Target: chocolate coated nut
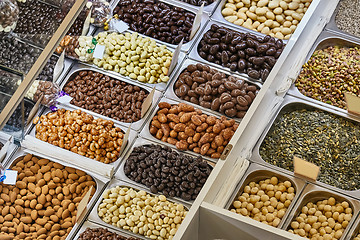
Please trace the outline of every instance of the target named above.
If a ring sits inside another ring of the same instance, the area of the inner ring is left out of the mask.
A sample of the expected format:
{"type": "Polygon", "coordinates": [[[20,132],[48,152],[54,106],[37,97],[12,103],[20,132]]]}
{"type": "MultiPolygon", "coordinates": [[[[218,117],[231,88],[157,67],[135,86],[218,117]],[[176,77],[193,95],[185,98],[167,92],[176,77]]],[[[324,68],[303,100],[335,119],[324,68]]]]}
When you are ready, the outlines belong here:
{"type": "Polygon", "coordinates": [[[130,237],[128,238],[115,233],[111,232],[107,229],[103,228],[88,228],[83,232],[81,233],[78,239],[79,240],[95,240],[93,239],[102,240],[139,240],[138,238],[130,237]]]}
{"type": "Polygon", "coordinates": [[[61,16],[61,9],[55,7],[48,4],[43,3],[39,1],[26,1],[25,3],[21,2],[18,2],[19,10],[19,20],[15,29],[14,32],[35,43],[43,46],[46,45],[50,38],[57,29],[61,22],[62,22],[63,18],[54,16],[61,16]]]}
{"type": "Polygon", "coordinates": [[[213,3],[214,2],[216,1],[214,0],[180,0],[180,1],[191,4],[191,5],[200,6],[204,3],[204,6],[206,6],[213,3]]]}
{"type": "MultiPolygon", "coordinates": [[[[195,200],[203,185],[211,172],[212,168],[201,156],[195,158],[173,150],[170,147],[152,144],[148,144],[136,147],[135,147],[126,161],[124,167],[124,172],[127,177],[150,188],[151,192],[156,193],[161,192],[165,194],[165,196],[170,196],[169,192],[174,191],[173,197],[179,197],[185,200],[195,200]],[[198,171],[201,171],[202,175],[198,175],[198,171]]],[[[172,139],[169,143],[175,140],[175,145],[178,140],[172,139]]],[[[195,131],[189,128],[192,132],[195,131]]]]}
{"type": "Polygon", "coordinates": [[[192,64],[188,66],[180,75],[178,80],[174,83],[174,91],[177,96],[182,99],[199,105],[224,114],[230,117],[236,117],[238,112],[247,110],[256,95],[257,87],[233,76],[228,76],[223,73],[204,65],[198,63],[197,65],[192,64]],[[193,85],[186,85],[191,89],[184,94],[184,92],[180,92],[181,83],[185,77],[189,83],[193,85]],[[204,83],[199,83],[192,79],[199,78],[198,75],[206,76],[204,83]],[[242,101],[243,106],[238,104],[237,100],[237,96],[241,96],[248,102],[242,101]],[[192,72],[188,72],[189,68],[192,72]]]}
{"type": "Polygon", "coordinates": [[[178,44],[183,38],[185,43],[189,41],[190,33],[195,16],[196,15],[181,8],[172,6],[156,0],[130,0],[126,1],[120,1],[113,12],[118,14],[119,18],[129,24],[131,30],[138,32],[170,44],[178,44]]]}
{"type": "MultiPolygon", "coordinates": [[[[70,95],[73,99],[70,103],[75,105],[122,122],[135,122],[141,120],[141,110],[143,102],[148,95],[148,91],[137,86],[117,80],[98,72],[84,70],[76,73],[72,77],[66,84],[63,90],[70,95]]],[[[184,87],[181,87],[178,91],[180,92],[184,87]]]]}
{"type": "Polygon", "coordinates": [[[250,77],[264,81],[268,75],[269,72],[276,62],[276,60],[280,55],[284,46],[282,40],[275,40],[275,38],[268,36],[263,38],[247,33],[246,34],[234,31],[224,27],[220,27],[214,24],[204,35],[198,46],[198,52],[201,57],[206,60],[223,66],[228,68],[232,71],[237,71],[247,73],[250,77]]]}

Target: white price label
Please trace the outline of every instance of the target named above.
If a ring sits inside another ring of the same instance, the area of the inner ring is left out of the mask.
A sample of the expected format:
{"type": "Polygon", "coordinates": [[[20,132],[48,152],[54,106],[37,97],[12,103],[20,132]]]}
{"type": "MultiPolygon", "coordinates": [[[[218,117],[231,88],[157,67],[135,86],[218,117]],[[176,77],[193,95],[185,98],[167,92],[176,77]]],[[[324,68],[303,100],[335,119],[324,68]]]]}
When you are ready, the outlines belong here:
{"type": "Polygon", "coordinates": [[[3,183],[9,185],[14,185],[16,184],[17,176],[18,172],[16,171],[7,169],[6,171],[5,169],[5,181],[4,179],[3,183]]]}
{"type": "Polygon", "coordinates": [[[94,58],[102,59],[105,51],[105,45],[103,45],[97,44],[95,47],[93,55],[94,58]]]}

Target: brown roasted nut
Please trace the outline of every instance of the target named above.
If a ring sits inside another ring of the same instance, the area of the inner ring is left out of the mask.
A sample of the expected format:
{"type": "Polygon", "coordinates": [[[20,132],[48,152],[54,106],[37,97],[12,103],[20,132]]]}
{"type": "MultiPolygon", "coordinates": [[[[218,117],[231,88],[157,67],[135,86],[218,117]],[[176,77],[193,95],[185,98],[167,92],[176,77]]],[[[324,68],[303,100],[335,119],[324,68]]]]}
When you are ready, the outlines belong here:
{"type": "Polygon", "coordinates": [[[158,105],[159,108],[161,109],[165,108],[170,109],[171,107],[171,105],[169,103],[165,102],[160,102],[158,105]]]}
{"type": "Polygon", "coordinates": [[[180,122],[182,123],[186,123],[190,121],[193,114],[189,113],[184,113],[180,118],[180,122]]]}

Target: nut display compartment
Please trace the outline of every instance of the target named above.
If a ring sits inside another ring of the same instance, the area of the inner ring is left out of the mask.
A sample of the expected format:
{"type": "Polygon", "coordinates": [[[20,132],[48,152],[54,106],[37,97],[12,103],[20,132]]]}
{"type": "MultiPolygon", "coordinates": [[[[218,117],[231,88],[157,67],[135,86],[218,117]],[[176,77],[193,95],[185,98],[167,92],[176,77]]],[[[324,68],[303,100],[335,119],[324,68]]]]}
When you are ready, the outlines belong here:
{"type": "MultiPolygon", "coordinates": [[[[4,132],[13,136],[14,136],[15,139],[20,141],[30,130],[31,128],[31,124],[25,124],[27,123],[29,115],[35,105],[33,101],[24,98],[22,102],[18,105],[14,112],[11,116],[2,130],[4,132]],[[22,110],[23,108],[24,112],[22,110]],[[24,115],[24,120],[23,118],[24,115]]],[[[11,95],[4,93],[0,92],[1,100],[0,98],[0,109],[1,109],[5,106],[1,101],[4,101],[5,105],[10,98],[11,98],[11,95]]],[[[35,112],[35,116],[37,116],[43,111],[43,107],[40,107],[36,113],[35,112]]],[[[32,120],[30,119],[29,119],[30,122],[32,120]]]]}
{"type": "MultiPolygon", "coordinates": [[[[120,128],[124,134],[129,130],[129,134],[126,145],[125,146],[122,151],[114,162],[108,163],[108,165],[113,166],[115,171],[117,169],[123,157],[132,144],[137,135],[137,133],[133,130],[121,125],[117,125],[115,122],[114,126],[120,128]]],[[[59,146],[56,146],[47,142],[43,142],[47,145],[48,143],[49,145],[54,147],[60,152],[65,151],[70,152],[74,155],[75,159],[79,154],[71,151],[64,148],[60,148],[59,146]]],[[[30,132],[29,135],[35,138],[36,132],[36,124],[30,132]]],[[[91,164],[92,161],[97,161],[97,160],[85,157],[87,158],[85,159],[89,159],[89,170],[91,170],[92,169],[91,164]]],[[[47,109],[41,114],[43,115],[47,115],[45,114],[51,113],[51,109],[47,109]]],[[[65,111],[66,110],[74,111],[71,109],[67,109],[69,108],[64,107],[65,111]]],[[[94,117],[94,119],[98,119],[98,117],[94,117]]]]}
{"type": "MultiPolygon", "coordinates": [[[[235,73],[248,79],[254,82],[259,82],[261,83],[265,81],[268,75],[271,71],[269,69],[269,72],[266,77],[263,81],[260,73],[258,78],[254,78],[250,77],[247,73],[241,72],[240,73],[238,69],[236,66],[236,70],[232,71],[231,71],[229,67],[225,67],[219,64],[214,63],[216,62],[211,62],[206,59],[202,58],[199,54],[199,52],[198,48],[200,47],[200,43],[208,31],[210,31],[212,25],[216,25],[220,27],[224,27],[228,29],[239,33],[248,34],[261,38],[263,38],[263,35],[261,33],[255,32],[251,30],[246,28],[242,28],[240,29],[235,27],[215,20],[210,20],[212,21],[209,21],[205,28],[204,28],[202,36],[198,38],[194,46],[190,52],[189,54],[189,58],[203,62],[210,66],[214,66],[220,68],[222,68],[232,73],[235,73]]],[[[282,50],[280,51],[282,52],[285,46],[285,42],[281,40],[277,40],[278,41],[282,41],[282,50]]],[[[244,66],[244,67],[248,66],[246,62],[244,66]]],[[[278,60],[274,58],[276,62],[278,60]]],[[[274,67],[276,63],[275,61],[274,65],[274,67]]],[[[243,50],[244,54],[246,53],[243,50]]],[[[211,55],[215,55],[213,54],[208,54],[211,55]]],[[[276,38],[272,39],[276,40],[276,38]]],[[[275,51],[279,51],[277,50],[275,49],[275,51]]],[[[218,50],[219,54],[220,50],[218,50]]],[[[247,68],[244,68],[243,72],[244,70],[247,68]]],[[[279,56],[281,56],[281,53],[280,54],[279,56]]],[[[273,68],[272,66],[271,69],[273,68]]]]}
{"type": "Polygon", "coordinates": [[[347,233],[345,239],[350,239],[354,240],[356,238],[354,237],[359,237],[360,231],[360,214],[356,216],[355,220],[350,228],[346,233],[347,233]]]}
{"type": "Polygon", "coordinates": [[[244,192],[244,188],[251,182],[257,182],[273,177],[277,177],[279,181],[290,181],[293,188],[295,188],[295,196],[291,203],[288,207],[277,228],[282,228],[289,214],[298,200],[306,184],[304,180],[296,177],[287,175],[285,174],[255,163],[251,163],[250,165],[241,179],[236,189],[224,208],[230,210],[232,207],[232,203],[244,192]]]}
{"type": "MultiPolygon", "coordinates": [[[[210,4],[204,6],[203,11],[205,13],[209,14],[211,16],[213,13],[215,9],[219,2],[218,0],[214,0],[214,2],[210,4]]],[[[197,12],[200,9],[201,5],[199,6],[193,5],[180,0],[170,0],[166,2],[168,2],[172,1],[176,3],[178,3],[178,5],[181,5],[186,6],[190,8],[196,9],[197,12]]]]}
{"type": "MultiPolygon", "coordinates": [[[[222,14],[222,11],[224,7],[228,0],[221,0],[217,7],[216,8],[212,16],[210,18],[221,22],[235,27],[239,29],[240,30],[246,29],[252,32],[253,33],[258,33],[262,35],[262,36],[266,36],[266,34],[259,32],[258,31],[249,29],[242,26],[237,25],[226,20],[222,14]]],[[[312,12],[308,11],[307,10],[306,15],[312,15],[315,9],[314,7],[312,12]]],[[[313,3],[311,4],[317,5],[316,0],[313,0],[313,3]]],[[[283,40],[285,44],[288,40],[283,40]]],[[[245,17],[249,18],[248,16],[245,17]]],[[[301,20],[300,21],[301,23],[301,20]]]]}
{"type": "MultiPolygon", "coordinates": [[[[337,34],[354,39],[354,40],[358,39],[358,36],[340,29],[337,24],[336,22],[336,18],[340,11],[340,5],[343,3],[340,1],[339,1],[335,10],[329,21],[325,27],[325,31],[326,30],[337,33],[337,34]]],[[[354,5],[356,6],[350,6],[356,9],[360,6],[354,5]]],[[[351,23],[352,22],[347,23],[350,25],[351,23]]],[[[351,17],[351,15],[350,15],[347,17],[351,17]]],[[[342,1],[344,2],[346,1],[342,1]]]]}
{"type": "MultiPolygon", "coordinates": [[[[145,125],[140,133],[141,137],[149,139],[153,141],[164,145],[169,146],[174,148],[176,146],[167,142],[164,142],[159,139],[158,139],[150,133],[150,126],[152,119],[156,114],[159,109],[158,105],[152,113],[149,119],[145,125]]],[[[217,113],[210,113],[207,111],[199,108],[195,105],[191,103],[187,103],[187,104],[192,106],[196,109],[200,109],[203,113],[209,116],[213,116],[217,118],[221,118],[221,115],[217,113]]],[[[171,104],[169,105],[178,104],[180,103],[173,100],[165,98],[161,98],[159,102],[165,102],[171,104]]],[[[185,150],[180,152],[190,153],[194,154],[198,156],[201,153],[196,153],[190,150],[185,150]]],[[[213,161],[217,162],[218,158],[213,158],[212,157],[213,161]]]]}
{"type": "MultiPolygon", "coordinates": [[[[108,117],[87,109],[81,107],[77,107],[76,105],[69,103],[65,103],[59,104],[69,108],[74,109],[79,109],[92,115],[98,117],[109,120],[111,120],[117,124],[129,127],[129,126],[136,131],[139,131],[142,127],[152,110],[156,105],[161,95],[160,91],[155,90],[153,95],[152,102],[144,116],[137,121],[130,123],[125,122],[108,117]]],[[[100,73],[110,77],[114,79],[132,86],[136,86],[140,87],[140,90],[145,90],[149,95],[152,89],[146,86],[142,86],[139,82],[131,81],[122,77],[120,77],[112,72],[91,68],[90,68],[79,63],[76,63],[65,80],[64,80],[60,86],[63,91],[67,83],[72,80],[77,76],[79,76],[80,71],[92,71],[96,73],[100,73]]],[[[145,102],[146,98],[141,101],[145,102]]],[[[115,96],[112,100],[117,98],[115,96]]],[[[141,112],[141,106],[140,109],[141,112]]]]}
{"type": "MultiPolygon", "coordinates": [[[[344,113],[333,111],[335,110],[325,108],[324,106],[320,106],[310,102],[287,95],[286,95],[284,100],[278,111],[274,115],[265,129],[262,134],[255,146],[250,160],[257,163],[261,164],[280,172],[283,172],[292,176],[294,176],[293,172],[281,167],[272,164],[267,162],[261,157],[260,152],[260,148],[266,137],[272,128],[273,124],[282,116],[284,112],[291,112],[291,111],[304,109],[309,110],[319,110],[325,113],[329,113],[342,118],[348,121],[357,123],[360,120],[349,116],[344,113]]],[[[358,187],[359,189],[351,191],[341,189],[335,186],[331,186],[318,180],[314,183],[316,184],[340,193],[357,198],[360,198],[360,186],[358,187]]],[[[320,172],[321,174],[321,167],[320,172]]],[[[306,150],[303,151],[306,152],[306,150]]]]}
{"type": "MultiPolygon", "coordinates": [[[[146,189],[147,192],[151,193],[151,192],[150,188],[143,184],[130,179],[125,173],[124,170],[125,164],[130,155],[134,149],[136,147],[153,144],[164,146],[161,144],[142,138],[137,138],[136,140],[123,159],[120,165],[120,166],[114,176],[119,180],[123,180],[130,183],[135,186],[139,186],[145,189],[146,189]]],[[[167,197],[168,199],[177,201],[188,205],[191,206],[194,200],[191,200],[187,201],[179,197],[167,197]]],[[[210,159],[203,156],[202,155],[203,160],[204,160],[212,167],[216,166],[215,165],[214,161],[210,159]]],[[[194,158],[198,157],[193,154],[185,153],[183,153],[178,150],[172,146],[171,149],[176,151],[180,153],[194,158]]],[[[163,194],[160,190],[157,194],[163,194]]]]}
{"type": "Polygon", "coordinates": [[[5,166],[8,160],[12,157],[13,153],[15,153],[18,148],[18,146],[13,143],[13,140],[11,136],[2,131],[0,131],[0,152],[4,146],[5,148],[7,143],[8,143],[8,149],[7,149],[5,157],[0,161],[3,166],[5,166]]]}
{"type": "MultiPolygon", "coordinates": [[[[183,100],[178,97],[175,93],[174,87],[175,88],[176,83],[179,79],[180,74],[187,69],[188,66],[192,64],[201,64],[208,65],[191,59],[186,59],[174,77],[174,79],[169,85],[165,93],[165,97],[170,98],[168,99],[173,99],[180,102],[184,101],[190,104],[193,104],[189,101],[183,100]]],[[[261,90],[260,89],[262,85],[258,82],[253,82],[246,77],[237,74],[233,72],[229,72],[225,70],[221,69],[217,67],[209,66],[213,69],[214,69],[219,72],[224,73],[228,76],[233,76],[242,80],[257,87],[257,90],[261,90]]],[[[221,114],[220,112],[212,110],[209,108],[204,107],[196,104],[197,108],[203,109],[209,112],[216,114],[220,114],[225,116],[229,118],[231,118],[225,114],[221,114]]],[[[241,118],[239,118],[235,116],[236,117],[231,117],[233,118],[237,121],[241,121],[241,118]]],[[[250,106],[247,106],[250,108],[251,104],[250,106]]],[[[206,81],[209,82],[211,81],[206,81]]]]}
{"type": "Polygon", "coordinates": [[[302,210],[303,206],[310,202],[315,203],[319,201],[327,199],[331,197],[335,198],[336,202],[348,201],[349,206],[352,210],[352,217],[348,225],[345,229],[340,239],[342,240],[347,239],[346,236],[352,224],[354,223],[355,219],[359,212],[360,205],[359,201],[349,197],[340,195],[338,192],[329,190],[325,188],[309,183],[304,189],[301,195],[290,213],[287,218],[283,227],[284,230],[289,230],[291,222],[297,217],[298,217],[302,210]]]}
{"type": "MultiPolygon", "coordinates": [[[[87,209],[91,209],[94,204],[97,200],[103,190],[105,183],[99,180],[95,177],[89,172],[84,169],[80,169],[72,165],[65,163],[56,161],[56,160],[49,158],[45,158],[52,162],[61,164],[62,165],[66,167],[69,167],[81,170],[85,172],[87,174],[92,177],[92,178],[95,182],[96,186],[95,192],[91,199],[90,200],[87,205],[87,209]]],[[[9,161],[6,166],[6,168],[9,168],[13,166],[21,160],[21,158],[27,155],[24,148],[19,148],[13,155],[9,161]]],[[[68,240],[73,239],[73,235],[77,232],[77,230],[82,224],[89,212],[85,208],[84,212],[75,224],[72,229],[68,235],[66,239],[68,240]]],[[[41,157],[39,157],[35,155],[32,155],[39,158],[37,159],[44,159],[41,157]]]]}
{"type": "MultiPolygon", "coordinates": [[[[88,220],[92,222],[100,223],[110,229],[119,229],[122,231],[124,231],[129,235],[143,239],[149,239],[144,236],[140,234],[134,233],[129,230],[126,230],[113,225],[105,222],[101,219],[98,213],[99,206],[102,202],[103,198],[103,194],[97,201],[95,205],[93,207],[88,217],[88,220]]],[[[103,192],[114,187],[124,187],[131,188],[138,191],[141,190],[152,196],[158,196],[161,194],[153,194],[147,191],[146,189],[139,186],[135,186],[123,180],[112,179],[103,192]]],[[[174,203],[180,204],[184,205],[184,209],[188,211],[189,210],[191,206],[186,204],[181,203],[173,200],[169,200],[167,197],[167,201],[174,203]]]]}
{"type": "MultiPolygon", "coordinates": [[[[106,72],[110,72],[114,74],[114,76],[118,76],[127,80],[131,82],[136,82],[142,85],[144,85],[150,88],[154,88],[162,92],[164,92],[166,89],[170,81],[172,81],[174,75],[175,75],[183,61],[186,57],[186,54],[180,51],[177,63],[172,72],[170,73],[168,82],[152,83],[154,84],[149,83],[141,82],[136,79],[132,79],[128,76],[118,73],[112,70],[106,70],[106,72]]],[[[82,62],[82,64],[96,69],[99,70],[103,70],[105,69],[99,67],[93,63],[91,62],[82,62]]],[[[167,47],[167,49],[173,53],[174,53],[175,49],[167,47]]],[[[103,32],[104,31],[100,29],[100,31],[98,30],[95,35],[96,35],[101,32],[103,32]]],[[[131,33],[133,32],[126,30],[123,34],[127,33],[131,33]]],[[[139,36],[145,37],[147,36],[143,35],[139,34],[139,36]]],[[[161,44],[157,43],[157,46],[160,46],[164,44],[161,44]]]]}
{"type": "MultiPolygon", "coordinates": [[[[90,229],[102,228],[106,229],[111,232],[115,233],[127,238],[134,237],[134,236],[121,229],[118,228],[118,229],[113,228],[105,227],[101,224],[104,224],[99,222],[85,221],[81,226],[79,230],[73,239],[75,240],[79,239],[80,235],[84,232],[89,228],[90,229]]],[[[142,239],[146,239],[139,236],[135,236],[142,239]]]]}
{"type": "MultiPolygon", "coordinates": [[[[323,31],[314,44],[311,50],[308,54],[306,58],[306,62],[303,64],[307,64],[315,51],[325,49],[328,47],[336,46],[343,47],[356,47],[360,48],[360,44],[359,40],[352,40],[338,34],[326,31],[323,31]]],[[[295,84],[299,81],[299,75],[295,82],[291,86],[288,92],[288,94],[304,99],[310,102],[325,106],[325,107],[334,109],[340,112],[344,113],[348,112],[344,109],[329,103],[324,102],[303,94],[301,92],[295,84]]],[[[344,85],[346,83],[341,79],[340,83],[344,85]]],[[[332,98],[337,98],[336,95],[331,95],[332,98]]],[[[349,90],[345,89],[340,92],[346,92],[349,90]]],[[[321,85],[319,86],[324,88],[326,87],[321,85]]],[[[320,96],[325,97],[323,94],[320,96]]],[[[303,71],[303,67],[302,69],[301,71],[303,71]]],[[[353,84],[352,82],[349,84],[353,84]]],[[[335,87],[335,83],[333,86],[335,87]]],[[[342,100],[343,102],[346,100],[342,100]]],[[[334,89],[337,90],[339,89],[334,89]]]]}
{"type": "MultiPolygon", "coordinates": [[[[202,35],[202,31],[207,23],[209,19],[209,15],[204,13],[203,12],[201,19],[200,25],[196,33],[191,40],[187,42],[182,44],[181,50],[186,53],[190,52],[195,42],[200,35],[202,35]]],[[[179,1],[173,0],[168,1],[162,0],[156,0],[155,2],[159,1],[164,3],[172,7],[178,7],[183,9],[194,14],[196,17],[197,11],[198,10],[193,8],[195,7],[192,7],[188,6],[188,4],[183,4],[179,1]]],[[[148,37],[155,40],[158,44],[162,45],[166,45],[167,47],[175,49],[178,45],[173,44],[162,41],[158,39],[138,32],[139,35],[144,37],[148,37]]],[[[127,31],[131,33],[136,31],[134,31],[129,28],[127,31]]],[[[119,1],[121,1],[122,0],[117,0],[115,7],[116,6],[117,6],[119,1]]],[[[99,30],[104,31],[100,28],[97,32],[98,34],[99,30]]],[[[114,14],[116,13],[114,7],[114,14]]]]}

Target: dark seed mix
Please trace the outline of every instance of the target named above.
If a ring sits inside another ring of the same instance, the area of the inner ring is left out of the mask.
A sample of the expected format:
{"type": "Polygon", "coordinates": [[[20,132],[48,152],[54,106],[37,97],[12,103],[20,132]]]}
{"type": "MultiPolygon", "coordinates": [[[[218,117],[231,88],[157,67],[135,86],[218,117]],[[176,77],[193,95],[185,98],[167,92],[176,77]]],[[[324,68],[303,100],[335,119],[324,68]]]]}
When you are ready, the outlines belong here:
{"type": "Polygon", "coordinates": [[[301,72],[296,81],[296,86],[303,95],[341,108],[346,109],[346,103],[344,97],[344,92],[350,92],[360,97],[360,49],[356,47],[351,48],[335,46],[331,46],[324,49],[315,51],[311,58],[303,67],[301,72]]]}
{"type": "Polygon", "coordinates": [[[173,150],[170,147],[152,144],[144,145],[143,146],[135,147],[126,162],[124,168],[125,175],[132,180],[145,185],[150,188],[151,192],[154,193],[162,192],[166,196],[175,197],[179,197],[185,200],[194,200],[197,196],[211,172],[212,168],[201,156],[195,158],[173,150]]]}
{"type": "Polygon", "coordinates": [[[353,122],[332,114],[318,110],[303,110],[286,111],[277,118],[260,147],[260,155],[266,162],[288,170],[293,171],[293,156],[295,155],[315,164],[321,167],[318,180],[324,183],[346,190],[353,190],[360,189],[360,163],[359,158],[360,146],[359,142],[360,136],[360,128],[359,124],[353,122]]]}
{"type": "Polygon", "coordinates": [[[360,19],[359,10],[360,6],[358,0],[341,0],[339,4],[337,14],[335,18],[335,21],[338,28],[343,31],[354,35],[359,37],[360,35],[360,30],[359,25],[360,19]]]}
{"type": "Polygon", "coordinates": [[[128,238],[115,233],[109,231],[108,229],[102,228],[98,227],[100,228],[93,228],[95,229],[88,228],[82,233],[80,235],[78,239],[79,240],[139,240],[138,238],[130,237],[128,238]]]}

